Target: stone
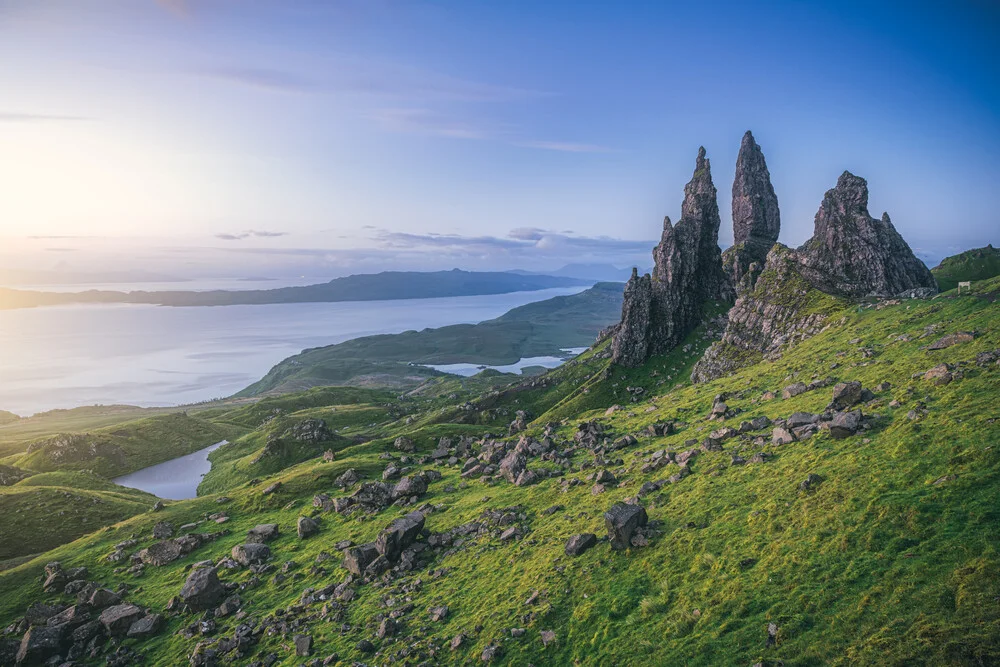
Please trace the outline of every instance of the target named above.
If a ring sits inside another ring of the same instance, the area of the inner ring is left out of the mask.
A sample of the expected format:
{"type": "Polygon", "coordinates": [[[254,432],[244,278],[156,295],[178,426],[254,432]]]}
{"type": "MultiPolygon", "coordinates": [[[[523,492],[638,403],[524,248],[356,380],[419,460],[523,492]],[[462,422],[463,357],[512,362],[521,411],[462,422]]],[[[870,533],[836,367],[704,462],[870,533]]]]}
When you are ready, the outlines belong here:
{"type": "Polygon", "coordinates": [[[232,559],[243,566],[247,566],[265,563],[269,559],[271,554],[270,549],[267,545],[258,543],[248,543],[234,546],[231,552],[232,559]]]}
{"type": "Polygon", "coordinates": [[[226,590],[218,578],[216,568],[202,568],[193,571],[188,577],[180,592],[179,596],[183,602],[196,611],[201,611],[216,607],[226,594],[226,590]]]}
{"type": "Polygon", "coordinates": [[[924,372],[923,379],[931,381],[935,385],[942,386],[950,383],[954,377],[948,364],[940,364],[924,372]]]}
{"type": "Polygon", "coordinates": [[[312,645],[312,637],[308,635],[303,635],[299,634],[294,636],[293,641],[295,649],[295,655],[298,657],[305,657],[311,655],[312,645]]]}
{"type": "Polygon", "coordinates": [[[806,392],[808,388],[803,382],[797,382],[783,388],[782,393],[782,398],[787,400],[806,392]]]}
{"type": "Polygon", "coordinates": [[[248,531],[247,538],[247,543],[258,543],[262,544],[275,540],[279,535],[279,526],[276,524],[259,524],[248,531]]]}
{"type": "Polygon", "coordinates": [[[862,413],[858,410],[837,413],[831,421],[829,425],[830,435],[835,439],[841,439],[849,437],[857,433],[861,425],[862,419],[862,413]]]}
{"type": "Polygon", "coordinates": [[[380,555],[373,542],[349,548],[344,550],[344,559],[342,563],[342,567],[357,576],[363,576],[366,568],[380,555]]]}
{"type": "Polygon", "coordinates": [[[66,635],[66,626],[32,626],[23,636],[16,655],[17,664],[31,665],[44,663],[47,659],[59,654],[66,635]]]}
{"type": "Polygon", "coordinates": [[[543,646],[548,646],[550,643],[554,643],[556,640],[556,635],[554,631],[550,630],[542,630],[540,633],[543,646]]]}
{"type": "Polygon", "coordinates": [[[484,662],[491,662],[503,656],[503,650],[501,646],[494,644],[490,644],[485,648],[481,654],[481,660],[484,662]]]}
{"type": "Polygon", "coordinates": [[[830,408],[842,410],[853,406],[862,401],[863,390],[862,385],[859,381],[850,381],[852,382],[839,383],[834,386],[832,400],[830,408]]]}
{"type": "Polygon", "coordinates": [[[174,528],[171,523],[164,521],[160,521],[155,524],[152,532],[154,539],[160,540],[167,539],[173,536],[174,532],[174,528]]]}
{"type": "Polygon", "coordinates": [[[415,452],[416,448],[413,440],[404,436],[399,436],[394,442],[394,446],[397,450],[409,453],[415,452]]]}
{"type": "Polygon", "coordinates": [[[512,450],[500,461],[499,468],[500,474],[512,484],[516,483],[517,479],[526,468],[526,459],[524,455],[512,450]]]}
{"type": "Polygon", "coordinates": [[[334,482],[335,486],[342,488],[347,488],[360,481],[361,477],[359,473],[355,469],[351,468],[346,471],[337,478],[334,482]]]}
{"type": "Polygon", "coordinates": [[[597,535],[590,533],[572,535],[565,545],[565,553],[569,556],[578,556],[597,544],[597,535]]]}
{"type": "Polygon", "coordinates": [[[423,530],[425,518],[422,512],[414,511],[404,517],[393,520],[389,526],[379,534],[375,542],[375,547],[379,554],[383,555],[388,561],[393,562],[397,561],[402,551],[412,544],[423,530]]]}
{"type": "Polygon", "coordinates": [[[638,367],[652,355],[666,353],[674,348],[701,323],[704,303],[730,299],[729,282],[723,271],[718,239],[720,223],[716,189],[712,181],[710,163],[702,146],[698,153],[693,177],[685,187],[680,219],[675,226],[665,217],[660,242],[653,251],[654,266],[653,273],[640,276],[635,269],[625,288],[621,320],[612,342],[612,358],[615,363],[629,367],[638,367]]]}
{"type": "Polygon", "coordinates": [[[159,632],[163,623],[163,617],[159,614],[147,614],[131,624],[126,635],[131,638],[145,638],[153,635],[159,632]]]}
{"type": "Polygon", "coordinates": [[[51,605],[39,602],[35,602],[28,607],[25,613],[24,620],[29,625],[43,625],[47,624],[49,620],[65,610],[64,606],[58,605],[51,605]]]}
{"type": "Polygon", "coordinates": [[[393,499],[406,498],[423,495],[427,491],[428,485],[425,477],[421,475],[410,476],[402,477],[395,486],[392,492],[393,499]]]}
{"type": "Polygon", "coordinates": [[[638,505],[628,504],[619,502],[615,504],[604,514],[605,522],[612,548],[618,550],[629,548],[631,538],[637,528],[646,525],[648,519],[645,509],[638,505]]]}
{"type": "Polygon", "coordinates": [[[93,591],[89,597],[88,604],[95,609],[103,609],[120,603],[121,599],[119,595],[108,589],[104,588],[100,588],[93,591]]]}
{"type": "Polygon", "coordinates": [[[116,637],[125,636],[131,627],[136,621],[145,616],[145,612],[139,607],[133,604],[126,603],[113,606],[108,608],[103,611],[98,619],[109,636],[116,637]]]}
{"type": "Polygon", "coordinates": [[[752,290],[765,263],[767,254],[777,241],[780,230],[780,210],[763,154],[749,129],[743,138],[737,160],[735,177],[732,189],[732,212],[734,245],[722,255],[723,265],[738,296],[752,290]]]}
{"type": "Polygon", "coordinates": [[[947,348],[957,344],[974,341],[975,335],[973,332],[965,332],[963,331],[943,336],[932,343],[926,348],[929,350],[938,350],[947,348]]]}
{"type": "Polygon", "coordinates": [[[437,607],[433,607],[429,609],[431,620],[437,622],[445,620],[449,614],[449,608],[446,606],[439,606],[437,607]]]}
{"type": "Polygon", "coordinates": [[[163,566],[178,559],[182,554],[182,550],[180,544],[174,540],[166,540],[152,544],[146,548],[139,551],[136,555],[143,563],[155,566],[163,566]]]}
{"type": "Polygon", "coordinates": [[[789,444],[795,441],[795,437],[792,432],[785,428],[781,427],[777,427],[772,430],[772,444],[779,445],[789,444]]]}
{"type": "Polygon", "coordinates": [[[814,414],[805,412],[795,412],[786,419],[786,426],[793,429],[802,426],[816,423],[818,420],[818,416],[814,414]]]}
{"type": "Polygon", "coordinates": [[[823,479],[818,475],[813,473],[809,473],[806,478],[799,485],[799,489],[802,491],[812,491],[822,483],[823,479]]]}
{"type": "Polygon", "coordinates": [[[382,639],[393,636],[397,633],[398,625],[394,619],[390,617],[385,617],[380,623],[376,633],[378,637],[382,639]]]}
{"type": "Polygon", "coordinates": [[[300,539],[305,539],[319,532],[319,525],[317,521],[309,517],[300,516],[297,521],[297,534],[300,539]]]}
{"type": "Polygon", "coordinates": [[[813,286],[828,294],[850,298],[871,297],[889,297],[918,288],[937,289],[936,281],[927,266],[915,256],[908,245],[895,229],[886,212],[877,220],[868,213],[868,185],[864,179],[845,171],[839,178],[835,187],[827,192],[816,215],[813,237],[797,251],[801,273],[813,286]]]}

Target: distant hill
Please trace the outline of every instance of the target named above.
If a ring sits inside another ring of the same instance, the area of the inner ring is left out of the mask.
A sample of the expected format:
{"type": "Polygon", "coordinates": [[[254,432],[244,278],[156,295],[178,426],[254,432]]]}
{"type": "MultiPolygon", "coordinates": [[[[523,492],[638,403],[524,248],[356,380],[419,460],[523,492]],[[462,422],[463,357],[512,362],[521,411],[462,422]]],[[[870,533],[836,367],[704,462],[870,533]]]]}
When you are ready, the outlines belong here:
{"type": "Polygon", "coordinates": [[[544,275],[522,275],[505,272],[469,272],[456,269],[449,271],[427,272],[388,272],[347,276],[316,285],[285,287],[276,289],[235,291],[217,290],[196,292],[190,291],[125,292],[92,290],[78,293],[57,293],[0,289],[0,308],[17,308],[74,303],[130,303],[172,306],[210,306],[321,302],[367,301],[485,295],[585,285],[595,281],[575,278],[544,275]]]}
{"type": "Polygon", "coordinates": [[[960,281],[967,281],[984,280],[1000,275],[1000,249],[996,249],[991,244],[983,248],[972,249],[944,259],[940,264],[932,269],[932,273],[938,282],[939,288],[943,291],[954,289],[960,281]]]}
{"type": "Polygon", "coordinates": [[[474,363],[488,365],[511,364],[524,357],[558,355],[562,348],[590,346],[601,329],[620,320],[623,287],[622,283],[600,283],[578,294],[557,297],[520,306],[495,319],[472,325],[464,324],[392,334],[361,337],[335,345],[307,350],[280,362],[262,379],[241,392],[236,396],[251,396],[274,391],[295,391],[322,385],[368,384],[374,386],[404,386],[416,384],[440,373],[430,368],[414,364],[474,363]]]}

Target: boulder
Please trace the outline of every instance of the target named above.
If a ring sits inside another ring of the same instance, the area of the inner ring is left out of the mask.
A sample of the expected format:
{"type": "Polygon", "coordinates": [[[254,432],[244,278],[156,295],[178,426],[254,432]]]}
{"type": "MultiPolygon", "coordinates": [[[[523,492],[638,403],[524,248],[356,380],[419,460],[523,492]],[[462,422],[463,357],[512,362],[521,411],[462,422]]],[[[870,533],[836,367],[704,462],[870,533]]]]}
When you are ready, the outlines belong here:
{"type": "Polygon", "coordinates": [[[193,571],[188,577],[179,594],[182,601],[194,610],[201,611],[216,607],[226,596],[226,590],[218,578],[216,568],[202,568],[193,571]]]}
{"type": "Polygon", "coordinates": [[[231,552],[232,559],[243,566],[248,566],[263,563],[267,561],[271,554],[270,549],[267,545],[258,543],[250,543],[234,546],[231,552]]]}
{"type": "Polygon", "coordinates": [[[416,448],[412,439],[400,435],[394,442],[394,446],[397,450],[409,453],[415,452],[416,448]]]}
{"type": "Polygon", "coordinates": [[[405,498],[423,495],[427,490],[427,482],[425,477],[421,475],[410,476],[402,477],[395,486],[392,492],[393,499],[405,498]]]}
{"type": "Polygon", "coordinates": [[[790,444],[795,441],[795,437],[792,432],[785,428],[781,427],[777,427],[772,430],[772,443],[778,445],[790,444]]]}
{"type": "Polygon", "coordinates": [[[940,386],[950,383],[953,379],[953,375],[948,364],[940,364],[924,372],[923,379],[931,381],[934,384],[940,386]]]}
{"type": "Polygon", "coordinates": [[[139,551],[136,555],[143,563],[155,566],[163,566],[178,559],[182,554],[181,544],[174,540],[165,540],[153,544],[139,551]]]}
{"type": "Polygon", "coordinates": [[[259,524],[248,531],[247,538],[247,543],[258,543],[262,544],[275,540],[279,535],[279,526],[276,524],[259,524]]]}
{"type": "Polygon", "coordinates": [[[860,381],[850,381],[852,382],[839,383],[834,386],[831,408],[842,410],[853,406],[861,402],[863,389],[860,381]]]}
{"type": "Polygon", "coordinates": [[[171,523],[164,521],[160,521],[155,524],[152,532],[154,539],[163,540],[172,537],[175,531],[173,526],[171,523]]]}
{"type": "Polygon", "coordinates": [[[28,629],[22,639],[16,655],[16,663],[28,665],[42,664],[51,657],[59,654],[66,637],[66,626],[35,626],[28,629]]]}
{"type": "Polygon", "coordinates": [[[366,569],[380,554],[374,543],[369,543],[344,549],[344,559],[342,563],[342,567],[356,576],[363,576],[366,569]]]}
{"type": "Polygon", "coordinates": [[[517,479],[526,468],[526,458],[522,454],[512,451],[505,456],[501,461],[499,465],[499,471],[501,475],[511,483],[516,483],[517,479]]]}
{"type": "Polygon", "coordinates": [[[116,637],[125,636],[134,623],[145,615],[145,612],[139,607],[133,604],[126,603],[113,606],[108,608],[103,611],[98,619],[109,636],[116,637]]]}
{"type": "Polygon", "coordinates": [[[565,545],[565,553],[570,556],[576,556],[580,555],[597,543],[597,538],[595,534],[589,533],[572,535],[565,545]]]}
{"type": "Polygon", "coordinates": [[[160,631],[163,623],[163,617],[159,614],[148,614],[133,622],[126,635],[131,638],[145,638],[154,635],[160,631]]]}
{"type": "Polygon", "coordinates": [[[804,426],[816,423],[819,419],[817,415],[805,412],[794,412],[786,421],[786,426],[793,429],[804,426]]]}
{"type": "Polygon", "coordinates": [[[627,549],[630,545],[631,539],[637,528],[646,525],[648,518],[645,509],[638,505],[628,504],[619,502],[615,504],[604,514],[605,522],[612,548],[618,550],[627,549]]]}
{"type": "Polygon", "coordinates": [[[297,534],[300,539],[305,539],[319,532],[319,524],[314,519],[307,517],[299,517],[297,521],[297,534]]]}
{"type": "Polygon", "coordinates": [[[973,332],[959,332],[943,336],[928,346],[927,350],[938,350],[947,348],[957,344],[969,342],[973,341],[975,336],[973,332]]]}
{"type": "Polygon", "coordinates": [[[395,562],[403,550],[415,541],[424,527],[425,517],[421,512],[415,511],[401,518],[395,520],[384,530],[380,533],[375,542],[375,547],[379,554],[383,555],[389,562],[395,562]]]}
{"type": "Polygon", "coordinates": [[[824,479],[818,475],[813,473],[809,473],[806,478],[800,483],[799,488],[802,491],[809,491],[813,490],[821,484],[824,479]]]}
{"type": "Polygon", "coordinates": [[[831,436],[836,439],[841,439],[849,437],[855,434],[861,426],[862,415],[859,409],[853,411],[837,413],[831,421],[829,427],[831,436]]]}
{"type": "Polygon", "coordinates": [[[89,605],[95,609],[104,609],[108,607],[120,604],[121,600],[120,596],[111,590],[104,588],[100,588],[93,591],[90,595],[88,601],[89,605]]]}
{"type": "Polygon", "coordinates": [[[806,392],[808,388],[803,382],[797,382],[783,388],[782,393],[782,399],[789,399],[806,392]]]}
{"type": "Polygon", "coordinates": [[[293,640],[295,648],[295,653],[297,657],[305,657],[311,655],[312,645],[312,637],[308,635],[295,635],[293,640]]]}

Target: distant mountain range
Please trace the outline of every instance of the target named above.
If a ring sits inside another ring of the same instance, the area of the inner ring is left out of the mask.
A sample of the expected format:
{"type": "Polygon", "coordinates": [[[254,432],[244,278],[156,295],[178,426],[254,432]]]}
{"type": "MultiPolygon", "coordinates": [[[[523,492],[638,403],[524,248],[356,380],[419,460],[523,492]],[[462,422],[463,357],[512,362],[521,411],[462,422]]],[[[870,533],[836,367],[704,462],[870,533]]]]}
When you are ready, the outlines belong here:
{"type": "MultiPolygon", "coordinates": [[[[546,272],[546,275],[601,282],[625,282],[631,274],[631,266],[624,268],[619,268],[611,264],[593,263],[570,263],[557,270],[546,272]]],[[[528,271],[514,270],[509,272],[520,275],[531,275],[528,271]]]]}
{"type": "Polygon", "coordinates": [[[172,306],[211,306],[322,302],[367,301],[486,295],[586,285],[597,281],[572,277],[501,272],[469,272],[456,269],[449,271],[427,272],[384,272],[376,274],[361,274],[338,278],[322,284],[276,288],[267,290],[155,291],[121,291],[91,290],[74,293],[62,293],[16,290],[0,288],[0,309],[6,309],[78,303],[127,303],[172,306]]]}

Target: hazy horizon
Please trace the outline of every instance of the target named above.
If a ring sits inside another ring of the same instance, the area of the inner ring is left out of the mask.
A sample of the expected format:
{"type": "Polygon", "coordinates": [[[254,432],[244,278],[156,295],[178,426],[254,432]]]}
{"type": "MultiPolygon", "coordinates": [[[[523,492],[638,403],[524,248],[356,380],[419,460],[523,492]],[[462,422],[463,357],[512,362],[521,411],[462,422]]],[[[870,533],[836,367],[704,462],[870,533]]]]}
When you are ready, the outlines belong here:
{"type": "Polygon", "coordinates": [[[994,185],[1000,177],[1000,46],[991,37],[1000,21],[996,8],[970,1],[942,8],[920,3],[774,3],[758,8],[729,1],[695,6],[420,2],[236,3],[223,0],[173,0],[22,3],[0,0],[0,184],[0,261],[6,268],[75,272],[141,270],[185,278],[334,276],[393,269],[552,270],[572,261],[647,266],[665,214],[675,220],[698,146],[707,147],[722,213],[721,247],[730,245],[729,194],[740,136],[750,128],[763,148],[782,210],[782,242],[795,247],[808,239],[819,202],[845,168],[869,180],[873,215],[886,211],[917,254],[932,265],[948,254],[998,241],[994,185]]]}

